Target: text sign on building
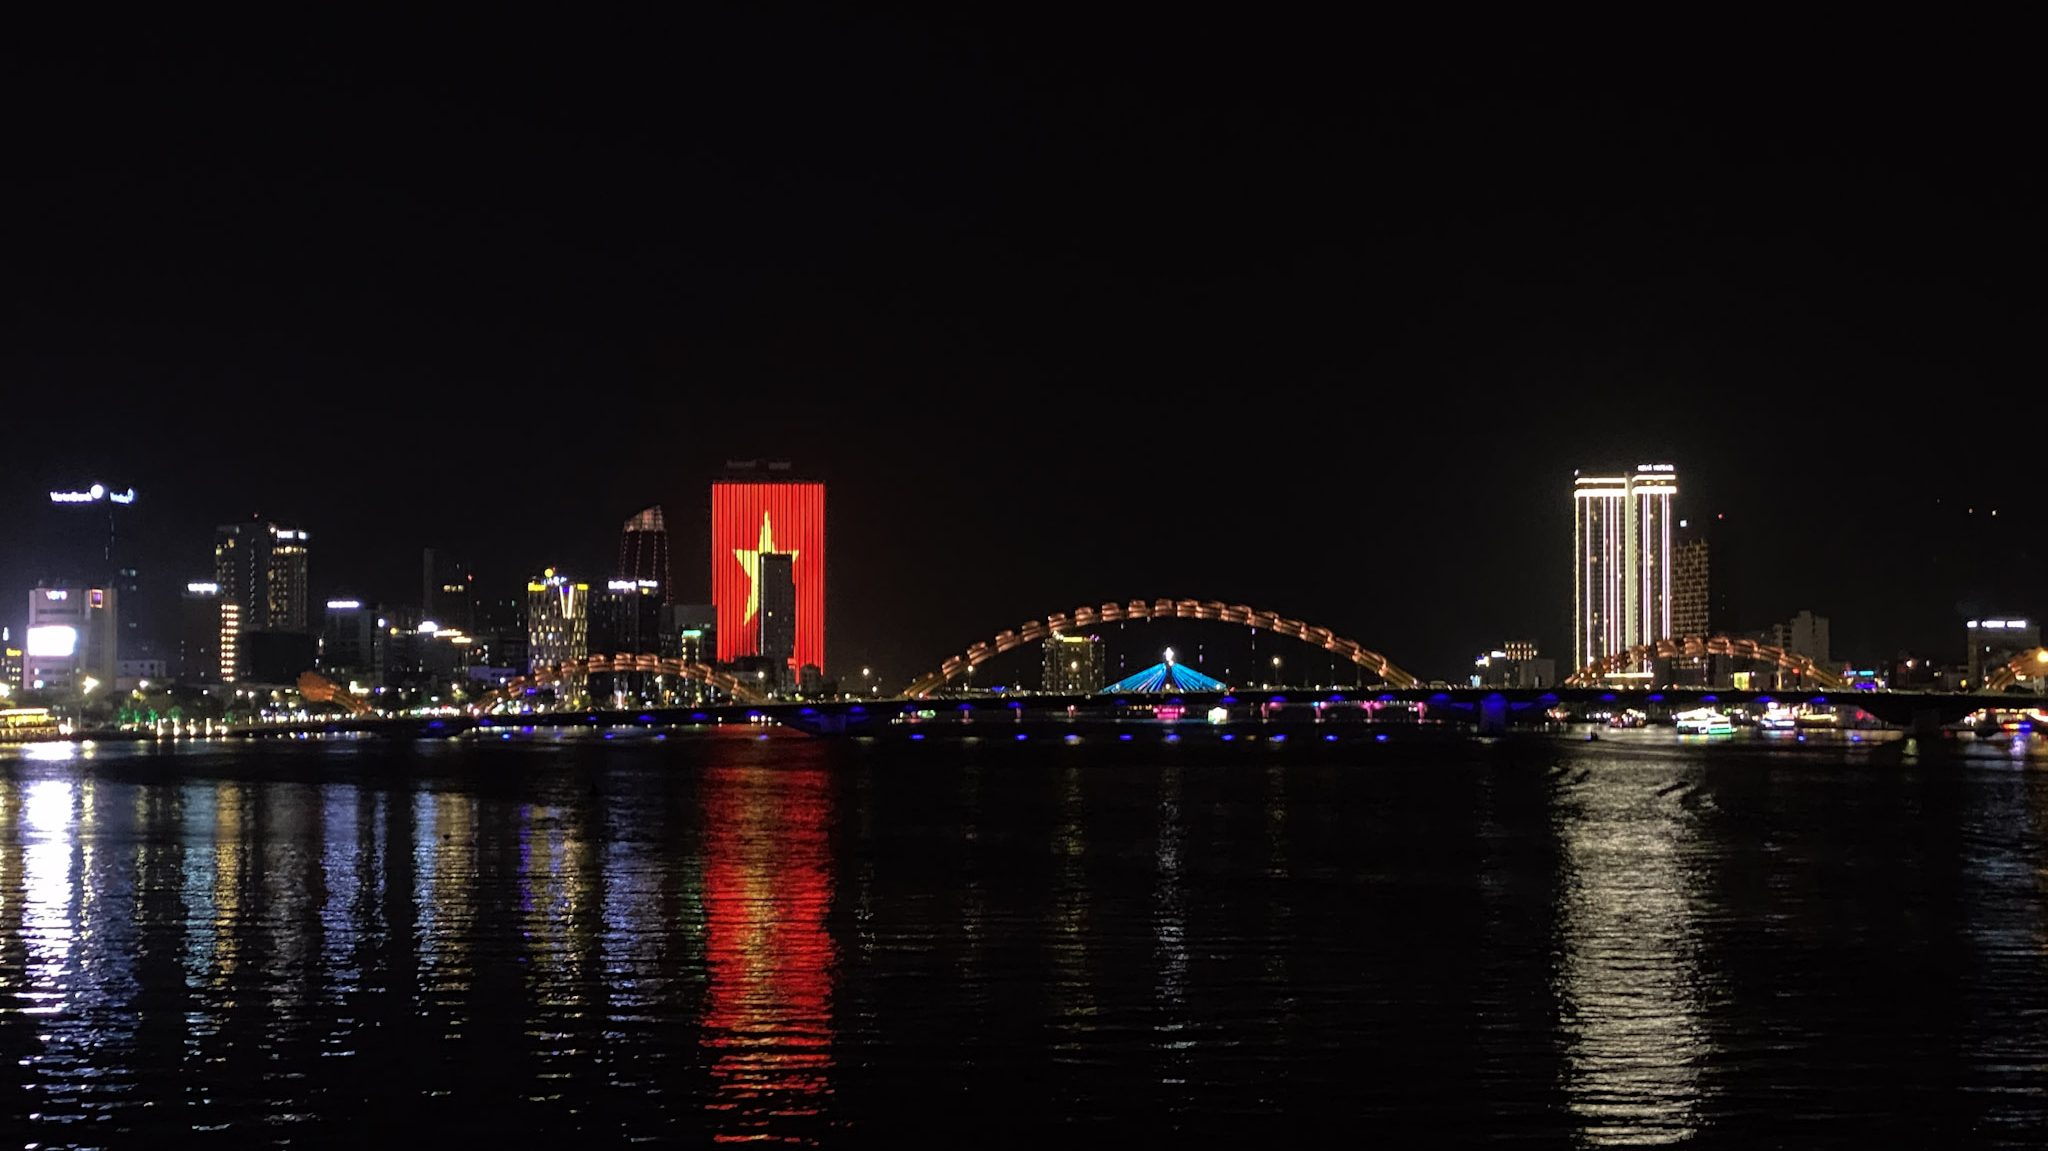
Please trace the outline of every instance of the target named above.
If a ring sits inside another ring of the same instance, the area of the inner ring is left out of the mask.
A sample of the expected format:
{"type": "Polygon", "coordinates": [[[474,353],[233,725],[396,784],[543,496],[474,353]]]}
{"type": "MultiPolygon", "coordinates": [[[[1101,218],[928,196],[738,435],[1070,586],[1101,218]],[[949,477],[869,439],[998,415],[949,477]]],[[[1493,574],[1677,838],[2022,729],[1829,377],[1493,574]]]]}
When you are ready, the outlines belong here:
{"type": "Polygon", "coordinates": [[[766,553],[790,554],[797,611],[793,664],[825,667],[825,489],[822,483],[782,482],[722,482],[713,484],[711,546],[712,588],[717,620],[718,660],[725,661],[759,653],[761,592],[759,555],[766,553]]]}

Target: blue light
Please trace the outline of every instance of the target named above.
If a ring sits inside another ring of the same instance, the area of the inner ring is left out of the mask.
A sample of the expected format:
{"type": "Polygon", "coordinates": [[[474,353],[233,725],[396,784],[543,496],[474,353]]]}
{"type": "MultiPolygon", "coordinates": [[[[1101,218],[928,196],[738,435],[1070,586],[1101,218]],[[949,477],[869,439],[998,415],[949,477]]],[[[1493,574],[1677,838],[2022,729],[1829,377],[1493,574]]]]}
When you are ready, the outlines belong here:
{"type": "Polygon", "coordinates": [[[1017,710],[1022,708],[1022,704],[1021,701],[1013,701],[1008,702],[1008,707],[1013,710],[1017,710]]]}
{"type": "Polygon", "coordinates": [[[1222,696],[1219,702],[1224,705],[1228,705],[1233,704],[1238,701],[1234,695],[1227,694],[1222,696]]]}
{"type": "Polygon", "coordinates": [[[1169,733],[1165,737],[1166,743],[1179,743],[1182,737],[1177,733],[1169,733]]]}
{"type": "Polygon", "coordinates": [[[1287,737],[1285,733],[1275,733],[1269,737],[1272,742],[1284,742],[1287,737]]]}
{"type": "Polygon", "coordinates": [[[1392,702],[1396,699],[1392,693],[1386,692],[1382,692],[1377,698],[1379,702],[1392,702]]]}
{"type": "Polygon", "coordinates": [[[1341,703],[1346,702],[1345,697],[1340,694],[1333,694],[1328,697],[1328,702],[1335,703],[1341,703]]]}
{"type": "Polygon", "coordinates": [[[1438,692],[1429,697],[1431,702],[1447,702],[1450,698],[1447,692],[1438,692]]]}
{"type": "Polygon", "coordinates": [[[762,717],[762,713],[756,710],[750,710],[748,713],[748,720],[758,722],[762,717]]]}
{"type": "Polygon", "coordinates": [[[602,739],[609,740],[616,738],[616,733],[609,731],[607,731],[602,734],[602,739]]]}
{"type": "Polygon", "coordinates": [[[811,716],[817,714],[816,708],[806,706],[799,709],[799,716],[811,716]]]}
{"type": "Polygon", "coordinates": [[[1323,738],[1327,742],[1337,742],[1338,736],[1333,733],[1326,733],[1323,738]]]}
{"type": "Polygon", "coordinates": [[[1601,699],[1605,702],[1612,702],[1616,700],[1616,695],[1611,692],[1601,694],[1601,699]]]}
{"type": "Polygon", "coordinates": [[[848,709],[850,714],[865,714],[867,710],[863,705],[855,704],[848,709]]]}
{"type": "Polygon", "coordinates": [[[963,702],[958,704],[956,710],[964,712],[972,710],[973,706],[971,702],[963,702]]]}
{"type": "Polygon", "coordinates": [[[1223,733],[1221,736],[1221,741],[1228,742],[1235,740],[1235,735],[1232,733],[1223,733]]]}
{"type": "Polygon", "coordinates": [[[708,721],[710,717],[707,713],[700,711],[692,713],[691,718],[693,721],[700,722],[708,721]]]}
{"type": "Polygon", "coordinates": [[[918,741],[925,739],[926,737],[924,733],[913,733],[909,736],[911,740],[918,741]]]}
{"type": "Polygon", "coordinates": [[[1554,692],[1547,692],[1538,698],[1540,703],[1553,704],[1557,702],[1559,698],[1554,692]]]}
{"type": "Polygon", "coordinates": [[[510,732],[500,732],[499,737],[502,740],[508,740],[512,737],[510,732]]]}
{"type": "Polygon", "coordinates": [[[1025,741],[1028,737],[1026,733],[1020,732],[1015,734],[1014,739],[1017,741],[1025,741]]]}
{"type": "Polygon", "coordinates": [[[1129,733],[1120,733],[1118,737],[1120,741],[1131,741],[1134,737],[1129,733]]]}
{"type": "Polygon", "coordinates": [[[1376,742],[1387,742],[1389,738],[1387,734],[1383,733],[1376,733],[1374,738],[1376,742]]]}
{"type": "Polygon", "coordinates": [[[1277,705],[1287,703],[1285,696],[1275,695],[1269,698],[1268,703],[1277,705]]]}
{"type": "Polygon", "coordinates": [[[1703,702],[1711,703],[1718,702],[1719,698],[1717,694],[1708,694],[1702,697],[1703,702]]]}
{"type": "Polygon", "coordinates": [[[440,720],[434,720],[426,725],[427,729],[432,730],[437,730],[445,727],[444,721],[440,720]]]}
{"type": "Polygon", "coordinates": [[[1652,693],[1647,697],[1650,702],[1663,702],[1664,698],[1663,693],[1652,693]]]}
{"type": "Polygon", "coordinates": [[[654,722],[654,718],[651,714],[643,713],[636,717],[640,723],[650,723],[654,722]]]}

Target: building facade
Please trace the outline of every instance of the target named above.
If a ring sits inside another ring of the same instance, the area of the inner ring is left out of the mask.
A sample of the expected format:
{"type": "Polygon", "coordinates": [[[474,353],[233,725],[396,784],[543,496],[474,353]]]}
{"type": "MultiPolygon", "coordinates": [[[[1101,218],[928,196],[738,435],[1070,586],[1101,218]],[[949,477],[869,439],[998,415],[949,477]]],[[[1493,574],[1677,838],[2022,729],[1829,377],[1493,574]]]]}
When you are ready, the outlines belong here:
{"type": "Polygon", "coordinates": [[[826,669],[826,520],[825,485],[777,478],[787,470],[772,463],[762,479],[720,481],[712,485],[711,567],[719,661],[726,662],[761,653],[762,555],[787,555],[795,591],[794,665],[813,664],[826,669]]]}
{"type": "Polygon", "coordinates": [[[660,602],[669,602],[672,598],[670,549],[663,508],[658,504],[642,510],[626,520],[622,528],[619,557],[616,573],[617,578],[638,582],[651,581],[660,592],[660,602]]]}
{"type": "Polygon", "coordinates": [[[540,577],[528,582],[527,621],[529,667],[535,671],[559,671],[557,697],[567,703],[580,703],[587,695],[587,675],[589,611],[589,585],[572,581],[549,567],[540,577]]]}
{"type": "Polygon", "coordinates": [[[198,684],[221,682],[222,605],[218,582],[208,581],[188,581],[180,597],[177,623],[168,661],[170,675],[180,682],[198,684]]]}
{"type": "Polygon", "coordinates": [[[1673,464],[1642,464],[1632,473],[1603,476],[1574,476],[1573,662],[1575,667],[1673,634],[1673,557],[1676,522],[1672,511],[1679,484],[1673,464]]]}
{"type": "Polygon", "coordinates": [[[2014,617],[1996,617],[1968,620],[1966,626],[1967,652],[1965,682],[1968,690],[1980,690],[1988,677],[2016,657],[2040,646],[2039,624],[2024,618],[2014,617]]]}
{"type": "Polygon", "coordinates": [[[422,555],[422,578],[420,603],[425,619],[468,633],[478,630],[474,599],[474,574],[470,565],[444,549],[424,548],[422,555]]]}
{"type": "Polygon", "coordinates": [[[23,650],[23,682],[26,689],[47,691],[60,695],[80,695],[101,687],[113,691],[118,671],[118,592],[111,587],[42,587],[31,590],[23,650]]]}
{"type": "Polygon", "coordinates": [[[254,633],[311,636],[311,614],[308,599],[308,532],[260,520],[221,525],[215,530],[214,579],[221,605],[221,670],[224,683],[248,677],[252,652],[263,652],[263,670],[270,679],[284,675],[284,665],[311,655],[313,644],[252,639],[254,633]]]}
{"type": "Polygon", "coordinates": [[[769,551],[759,555],[757,579],[759,589],[758,634],[756,654],[773,661],[786,672],[797,666],[796,654],[801,620],[795,574],[796,554],[769,551]]]}
{"type": "Polygon", "coordinates": [[[1099,637],[1061,634],[1054,634],[1043,641],[1041,687],[1046,693],[1075,695],[1095,693],[1103,687],[1105,680],[1104,646],[1099,637]]]}

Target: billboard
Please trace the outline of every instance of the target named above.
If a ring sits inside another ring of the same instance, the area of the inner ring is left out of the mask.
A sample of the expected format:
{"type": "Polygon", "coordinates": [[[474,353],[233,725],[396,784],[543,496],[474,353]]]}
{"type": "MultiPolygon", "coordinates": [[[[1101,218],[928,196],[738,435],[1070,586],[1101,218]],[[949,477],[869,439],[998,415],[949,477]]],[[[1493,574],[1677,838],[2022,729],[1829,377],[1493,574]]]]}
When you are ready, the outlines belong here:
{"type": "Polygon", "coordinates": [[[66,625],[39,625],[29,627],[26,634],[26,651],[29,656],[41,658],[65,658],[73,655],[77,652],[79,635],[77,627],[66,625]]]}
{"type": "Polygon", "coordinates": [[[825,488],[821,482],[719,482],[712,485],[711,563],[713,600],[717,619],[717,660],[726,661],[758,653],[760,634],[759,555],[765,552],[791,554],[797,609],[794,664],[825,667],[825,488]]]}

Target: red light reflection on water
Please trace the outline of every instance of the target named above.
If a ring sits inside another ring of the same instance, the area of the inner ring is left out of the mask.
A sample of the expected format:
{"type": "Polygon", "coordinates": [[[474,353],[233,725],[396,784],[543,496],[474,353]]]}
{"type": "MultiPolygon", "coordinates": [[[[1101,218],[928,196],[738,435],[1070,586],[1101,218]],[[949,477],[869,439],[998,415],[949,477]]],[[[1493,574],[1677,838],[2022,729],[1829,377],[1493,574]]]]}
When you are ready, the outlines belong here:
{"type": "Polygon", "coordinates": [[[702,1042],[713,1053],[711,1110],[718,1125],[716,1141],[808,1142],[831,1092],[832,997],[836,954],[826,925],[833,894],[829,831],[832,803],[829,777],[822,771],[728,766],[707,771],[702,794],[705,840],[704,892],[709,980],[702,1042]]]}

